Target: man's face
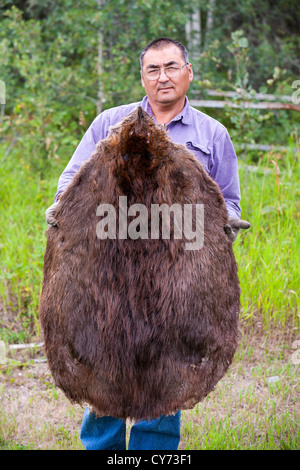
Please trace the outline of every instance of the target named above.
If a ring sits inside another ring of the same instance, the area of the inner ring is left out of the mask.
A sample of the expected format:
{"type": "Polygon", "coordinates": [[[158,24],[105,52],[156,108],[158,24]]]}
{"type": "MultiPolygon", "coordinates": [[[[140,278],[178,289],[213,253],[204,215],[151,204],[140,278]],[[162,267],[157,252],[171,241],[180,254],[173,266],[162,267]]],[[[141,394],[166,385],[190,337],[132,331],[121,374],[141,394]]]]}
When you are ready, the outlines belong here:
{"type": "MultiPolygon", "coordinates": [[[[141,76],[142,86],[144,87],[150,102],[163,105],[174,104],[183,99],[188,91],[189,85],[193,78],[193,73],[191,63],[188,67],[184,66],[181,70],[180,74],[176,77],[168,78],[162,69],[161,70],[160,77],[155,80],[148,80],[144,73],[141,72],[141,76]]],[[[183,66],[185,62],[180,49],[173,44],[162,49],[149,49],[145,54],[143,60],[143,72],[156,68],[168,67],[172,65],[183,66]]]]}

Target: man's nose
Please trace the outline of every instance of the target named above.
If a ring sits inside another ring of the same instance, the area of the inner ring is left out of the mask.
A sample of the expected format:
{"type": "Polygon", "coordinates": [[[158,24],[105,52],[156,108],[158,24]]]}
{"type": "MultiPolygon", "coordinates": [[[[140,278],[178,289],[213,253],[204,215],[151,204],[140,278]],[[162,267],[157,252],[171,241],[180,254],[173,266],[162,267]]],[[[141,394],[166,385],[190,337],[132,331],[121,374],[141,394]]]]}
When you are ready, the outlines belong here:
{"type": "Polygon", "coordinates": [[[160,71],[159,81],[161,82],[165,82],[169,81],[169,77],[166,74],[164,69],[163,67],[160,71]]]}

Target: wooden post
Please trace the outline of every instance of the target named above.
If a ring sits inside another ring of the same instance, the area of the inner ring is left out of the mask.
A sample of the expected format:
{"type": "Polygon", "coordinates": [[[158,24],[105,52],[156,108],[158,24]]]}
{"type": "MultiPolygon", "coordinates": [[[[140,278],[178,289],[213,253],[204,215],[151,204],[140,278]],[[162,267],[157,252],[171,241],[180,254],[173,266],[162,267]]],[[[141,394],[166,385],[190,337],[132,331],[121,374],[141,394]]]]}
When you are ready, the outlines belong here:
{"type": "Polygon", "coordinates": [[[214,108],[222,108],[226,107],[246,109],[248,108],[255,109],[264,109],[283,110],[283,109],[296,111],[300,111],[300,106],[292,103],[272,102],[259,102],[257,103],[248,101],[244,101],[240,104],[230,101],[206,100],[199,100],[191,99],[190,104],[195,107],[214,108]]]}

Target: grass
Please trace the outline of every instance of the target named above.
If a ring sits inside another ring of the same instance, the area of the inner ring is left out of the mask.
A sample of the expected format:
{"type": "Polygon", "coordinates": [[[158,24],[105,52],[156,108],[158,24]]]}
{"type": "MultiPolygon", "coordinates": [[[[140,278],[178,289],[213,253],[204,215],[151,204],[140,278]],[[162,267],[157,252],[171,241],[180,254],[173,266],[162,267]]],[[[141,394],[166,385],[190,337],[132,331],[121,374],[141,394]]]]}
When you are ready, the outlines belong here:
{"type": "MultiPolygon", "coordinates": [[[[300,167],[299,156],[290,151],[282,155],[271,152],[254,167],[240,160],[240,178],[242,193],[242,217],[250,221],[252,225],[251,229],[240,235],[234,245],[234,249],[239,268],[239,276],[242,289],[241,305],[242,303],[241,317],[253,321],[259,318],[266,327],[270,323],[299,327],[299,294],[300,280],[298,254],[300,250],[300,237],[298,228],[300,215],[299,198],[300,167]]],[[[63,168],[57,164],[50,167],[43,179],[37,173],[33,173],[28,165],[15,150],[0,168],[0,197],[2,208],[0,216],[0,247],[1,251],[0,270],[0,298],[5,308],[13,312],[12,319],[18,318],[18,328],[4,323],[0,324],[0,333],[2,337],[9,335],[8,341],[18,341],[18,334],[23,340],[27,333],[39,333],[38,307],[42,278],[43,257],[46,241],[44,233],[47,228],[44,217],[44,211],[52,202],[56,190],[58,177],[63,168]]]]}
{"type": "MultiPolygon", "coordinates": [[[[243,323],[240,345],[233,363],[228,372],[209,396],[192,410],[182,411],[182,417],[180,450],[253,450],[300,449],[299,415],[299,365],[293,363],[292,356],[293,351],[288,335],[278,337],[273,335],[263,335],[258,330],[253,332],[243,323]],[[275,382],[269,380],[273,377],[277,378],[275,382]]],[[[80,440],[80,428],[83,411],[78,405],[71,405],[60,390],[54,388],[52,378],[45,362],[24,368],[6,368],[2,364],[0,378],[0,397],[1,401],[0,422],[0,449],[83,450],[80,440]]],[[[128,438],[132,423],[128,423],[128,438]]]]}
{"type": "Polygon", "coordinates": [[[299,155],[288,152],[282,156],[271,152],[254,167],[240,163],[240,179],[243,197],[242,202],[243,216],[252,223],[251,229],[240,237],[234,247],[235,254],[239,267],[239,276],[242,289],[242,317],[252,320],[259,318],[267,328],[270,323],[275,324],[299,326],[299,291],[300,285],[299,262],[298,254],[300,249],[299,220],[300,216],[299,197],[299,186],[300,168],[299,155]]]}
{"type": "Polygon", "coordinates": [[[297,389],[299,381],[299,366],[293,364],[286,354],[276,354],[273,348],[278,346],[277,342],[271,344],[272,351],[270,355],[265,354],[264,347],[257,351],[254,358],[248,343],[251,342],[259,348],[258,338],[246,337],[241,344],[233,365],[228,374],[219,384],[215,392],[206,398],[204,402],[197,405],[195,410],[186,413],[184,431],[185,441],[185,449],[254,450],[260,450],[299,449],[300,443],[298,393],[297,389]],[[276,378],[276,382],[269,381],[272,377],[276,378]]]}
{"type": "MultiPolygon", "coordinates": [[[[182,412],[182,438],[179,449],[300,449],[299,426],[299,405],[297,401],[297,384],[299,380],[299,365],[292,362],[292,342],[299,338],[299,182],[300,178],[299,155],[289,152],[281,155],[270,151],[254,165],[251,161],[240,161],[243,217],[252,223],[251,229],[239,235],[234,245],[242,291],[241,306],[242,340],[233,364],[214,392],[193,410],[182,412]],[[268,381],[270,377],[280,377],[273,383],[268,381]]],[[[44,211],[53,201],[58,177],[64,166],[58,162],[49,167],[43,177],[32,171],[18,148],[12,148],[9,157],[0,148],[0,198],[1,202],[0,225],[0,316],[0,338],[7,343],[31,341],[40,335],[38,309],[42,277],[43,256],[46,242],[44,234],[46,227],[44,211]]],[[[25,358],[13,365],[0,364],[0,449],[82,449],[79,434],[82,412],[81,408],[72,406],[54,386],[46,364],[37,364],[25,358]]]]}
{"type": "Polygon", "coordinates": [[[42,179],[38,173],[32,173],[29,165],[12,153],[10,158],[1,166],[0,175],[0,197],[2,209],[0,215],[0,246],[1,250],[0,271],[0,297],[5,309],[13,313],[12,318],[17,320],[18,327],[13,320],[14,325],[9,325],[8,331],[4,331],[6,324],[2,325],[2,336],[9,335],[6,339],[10,342],[24,341],[26,335],[39,332],[38,308],[42,279],[43,256],[46,244],[45,231],[47,227],[44,215],[45,209],[52,203],[56,188],[55,178],[42,179]]]}

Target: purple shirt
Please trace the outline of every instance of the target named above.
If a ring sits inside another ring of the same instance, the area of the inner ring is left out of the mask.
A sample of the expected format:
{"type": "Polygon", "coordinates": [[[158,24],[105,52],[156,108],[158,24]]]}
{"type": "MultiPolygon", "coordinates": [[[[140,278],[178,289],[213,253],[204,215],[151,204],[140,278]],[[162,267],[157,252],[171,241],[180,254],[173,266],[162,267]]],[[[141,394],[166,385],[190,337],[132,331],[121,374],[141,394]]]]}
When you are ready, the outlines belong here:
{"type": "MultiPolygon", "coordinates": [[[[189,105],[188,98],[181,113],[176,116],[166,127],[169,136],[173,142],[186,145],[189,150],[193,152],[196,157],[203,165],[205,169],[218,184],[224,197],[229,216],[240,218],[240,193],[237,158],[233,145],[227,130],[221,123],[189,105]]],[[[109,127],[118,123],[136,107],[140,105],[155,120],[147,96],[142,101],[105,110],[96,117],[86,132],[65,169],[59,179],[57,192],[55,198],[66,189],[83,162],[91,157],[98,142],[108,136],[109,127]]]]}

